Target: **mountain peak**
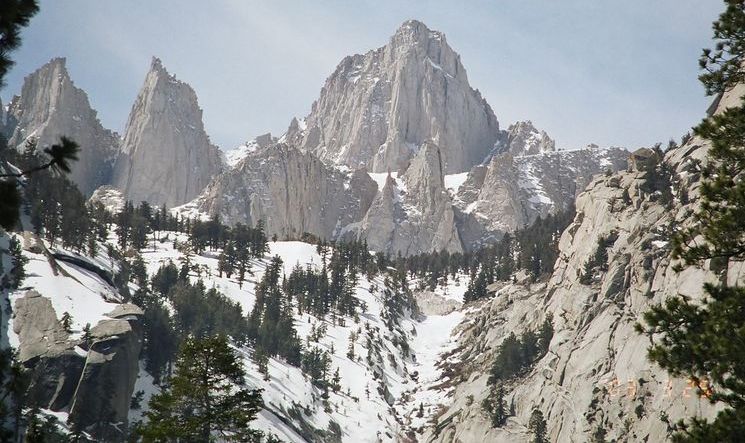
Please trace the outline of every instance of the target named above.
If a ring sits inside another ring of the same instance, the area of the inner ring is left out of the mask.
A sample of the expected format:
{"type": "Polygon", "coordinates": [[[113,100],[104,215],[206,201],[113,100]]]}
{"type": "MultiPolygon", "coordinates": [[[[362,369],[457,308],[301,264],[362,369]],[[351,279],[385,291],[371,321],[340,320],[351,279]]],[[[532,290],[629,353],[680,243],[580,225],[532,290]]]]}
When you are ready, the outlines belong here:
{"type": "Polygon", "coordinates": [[[530,120],[516,122],[507,129],[508,137],[508,148],[510,153],[515,156],[536,154],[555,151],[555,141],[549,137],[545,131],[538,131],[530,120]]]}
{"type": "Polygon", "coordinates": [[[48,66],[53,67],[59,67],[66,70],[66,57],[54,57],[48,62],[42,67],[44,67],[48,66]]]}
{"type": "Polygon", "coordinates": [[[437,34],[442,35],[440,32],[434,31],[430,29],[427,25],[420,21],[415,19],[410,19],[403,22],[399,27],[396,32],[396,34],[422,34],[420,33],[432,34],[436,33],[437,34]]]}
{"type": "Polygon", "coordinates": [[[66,67],[66,57],[56,57],[51,59],[46,63],[27,77],[27,78],[36,77],[46,76],[51,74],[56,73],[60,80],[65,79],[70,79],[69,73],[66,67]]]}
{"type": "Polygon", "coordinates": [[[150,69],[130,113],[122,143],[122,156],[117,163],[113,184],[123,191],[127,199],[172,207],[187,202],[197,195],[221,168],[219,152],[210,142],[203,125],[202,114],[195,91],[187,83],[180,81],[166,71],[160,59],[153,57],[150,69]]]}
{"type": "Polygon", "coordinates": [[[154,55],[151,59],[151,64],[150,71],[165,71],[167,72],[163,66],[161,59],[155,56],[154,55]]]}
{"type": "Polygon", "coordinates": [[[61,134],[65,134],[75,140],[82,147],[78,161],[74,163],[69,177],[80,189],[84,194],[90,194],[100,185],[108,181],[111,168],[111,157],[115,155],[118,143],[114,134],[103,128],[84,91],[75,86],[66,67],[66,58],[56,56],[25,78],[20,95],[15,96],[8,109],[8,125],[4,130],[9,133],[9,145],[15,148],[21,148],[30,137],[34,137],[40,149],[58,141],[61,134]]]}
{"type": "Polygon", "coordinates": [[[446,44],[445,35],[441,32],[430,29],[427,25],[420,21],[413,19],[403,22],[393,35],[390,41],[413,45],[427,46],[431,44],[446,44]]]}
{"type": "Polygon", "coordinates": [[[432,30],[418,20],[408,20],[401,25],[386,45],[363,54],[345,57],[323,86],[320,96],[305,119],[306,128],[297,132],[289,131],[286,139],[297,147],[314,153],[325,162],[355,168],[363,166],[375,173],[400,170],[407,165],[425,141],[432,141],[441,147],[443,170],[448,174],[461,173],[480,163],[493,147],[499,136],[499,124],[491,108],[476,90],[471,87],[459,55],[446,43],[444,34],[432,30]]]}
{"type": "Polygon", "coordinates": [[[175,75],[170,73],[166,68],[160,58],[153,56],[151,60],[150,70],[149,68],[148,76],[152,76],[156,78],[163,78],[168,80],[169,82],[177,84],[187,84],[183,82],[178,80],[175,75]]]}

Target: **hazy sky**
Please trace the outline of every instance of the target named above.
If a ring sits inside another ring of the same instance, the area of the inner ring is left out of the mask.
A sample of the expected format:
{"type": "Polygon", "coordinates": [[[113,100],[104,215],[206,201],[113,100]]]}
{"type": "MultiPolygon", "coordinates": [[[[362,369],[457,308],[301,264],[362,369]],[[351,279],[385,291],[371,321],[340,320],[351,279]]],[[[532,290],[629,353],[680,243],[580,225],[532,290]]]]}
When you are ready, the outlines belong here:
{"type": "Polygon", "coordinates": [[[13,56],[17,62],[0,94],[4,102],[19,91],[24,77],[54,56],[66,56],[73,81],[87,92],[104,125],[121,132],[153,55],[160,57],[168,70],[196,89],[210,138],[223,148],[230,148],[254,136],[269,131],[279,136],[294,116],[306,116],[325,79],[344,56],[382,46],[405,19],[416,18],[445,33],[451,46],[460,53],[472,86],[480,90],[495,112],[503,128],[517,120],[529,119],[556,139],[559,147],[579,147],[591,142],[633,148],[680,136],[699,121],[709,101],[697,80],[700,49],[710,44],[711,23],[723,8],[722,0],[539,0],[431,0],[210,0],[41,0],[41,11],[24,32],[24,44],[13,56]]]}

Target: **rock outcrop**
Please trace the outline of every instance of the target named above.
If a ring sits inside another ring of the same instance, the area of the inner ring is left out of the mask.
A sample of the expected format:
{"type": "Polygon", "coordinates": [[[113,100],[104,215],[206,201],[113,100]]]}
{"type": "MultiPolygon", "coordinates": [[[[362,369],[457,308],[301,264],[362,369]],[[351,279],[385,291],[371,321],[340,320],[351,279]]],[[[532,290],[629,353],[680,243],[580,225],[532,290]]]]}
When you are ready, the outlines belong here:
{"type": "Polygon", "coordinates": [[[256,151],[256,150],[265,148],[277,142],[276,138],[272,137],[271,133],[267,133],[256,137],[252,140],[242,145],[230,150],[224,152],[225,162],[228,167],[234,167],[250,153],[256,151]]]}
{"type": "Polygon", "coordinates": [[[153,58],[150,70],[129,115],[122,146],[122,153],[116,164],[113,185],[122,190],[126,198],[135,202],[146,201],[154,205],[176,206],[189,201],[198,195],[210,181],[222,168],[222,161],[217,147],[211,144],[203,126],[201,110],[198,105],[196,94],[191,87],[168,73],[159,59],[153,58]]]}
{"type": "Polygon", "coordinates": [[[14,97],[9,107],[5,131],[9,139],[9,145],[20,150],[24,148],[26,141],[33,138],[37,141],[37,150],[59,142],[61,136],[68,136],[80,145],[79,160],[73,163],[69,177],[75,182],[83,193],[89,195],[99,186],[111,181],[113,164],[118,154],[119,138],[115,133],[103,128],[97,117],[97,113],[91,107],[86,93],[74,85],[66,68],[66,60],[62,58],[55,58],[25,78],[20,96],[14,97]]]}
{"type": "Polygon", "coordinates": [[[491,151],[500,134],[498,122],[491,108],[476,90],[471,88],[459,55],[452,50],[442,33],[430,30],[421,22],[411,20],[404,23],[385,46],[364,54],[345,57],[322,88],[320,96],[303,122],[293,121],[286,137],[287,142],[314,153],[324,162],[354,168],[365,167],[372,172],[397,171],[405,166],[428,140],[442,147],[443,168],[446,174],[463,172],[482,162],[491,151]]]}
{"type": "Polygon", "coordinates": [[[129,404],[137,375],[138,361],[142,340],[142,310],[134,305],[120,305],[103,320],[91,329],[91,340],[88,344],[79,339],[73,339],[63,328],[49,299],[32,290],[15,302],[13,328],[19,339],[18,361],[30,370],[30,383],[27,393],[27,404],[57,411],[68,412],[75,421],[104,441],[125,441],[129,404]]]}
{"type": "Polygon", "coordinates": [[[389,174],[383,189],[378,195],[360,224],[357,237],[366,239],[370,248],[374,250],[406,255],[435,251],[462,252],[463,248],[456,225],[455,216],[449,195],[444,185],[442,149],[432,143],[424,143],[401,178],[395,181],[389,174]]]}
{"type": "MultiPolygon", "coordinates": [[[[547,282],[531,283],[527,280],[499,288],[492,299],[473,305],[469,320],[457,328],[460,348],[443,363],[444,372],[458,375],[450,381],[452,400],[437,412],[436,424],[424,431],[423,440],[440,442],[465,441],[526,442],[532,438],[527,426],[533,409],[540,409],[546,419],[549,441],[584,442],[601,430],[608,441],[663,441],[669,439],[670,425],[683,417],[713,417],[718,410],[687,380],[673,377],[647,359],[648,338],[633,329],[646,310],[672,296],[683,295],[695,301],[703,298],[703,284],[718,279],[710,263],[677,271],[669,242],[671,232],[691,224],[691,212],[697,209],[700,190],[700,162],[707,162],[708,142],[694,136],[682,146],[667,151],[663,160],[672,168],[674,185],[669,201],[661,197],[670,189],[650,189],[654,182],[649,174],[661,174],[649,163],[639,164],[618,174],[595,178],[576,201],[577,216],[559,240],[560,253],[552,276],[547,282]],[[554,333],[547,354],[516,379],[506,383],[506,403],[514,405],[515,413],[502,428],[493,428],[479,405],[487,394],[488,368],[501,342],[510,334],[536,329],[549,313],[553,315],[554,333]],[[607,250],[607,271],[596,269],[590,277],[581,280],[587,262],[594,256],[600,237],[614,238],[607,250]],[[682,188],[688,189],[687,198],[680,199],[682,188]]],[[[745,86],[739,86],[721,97],[717,112],[742,100],[745,86]]],[[[743,262],[731,262],[727,274],[730,285],[743,284],[743,262]]]]}
{"type": "Polygon", "coordinates": [[[126,201],[122,192],[118,189],[111,186],[105,185],[96,189],[89,199],[90,202],[96,204],[100,203],[106,209],[113,214],[117,214],[124,208],[126,201]]]}
{"type": "Polygon", "coordinates": [[[101,321],[91,329],[91,343],[88,350],[84,368],[81,373],[73,401],[70,406],[70,418],[86,428],[98,426],[101,421],[110,424],[96,434],[105,441],[118,441],[127,437],[121,428],[120,423],[126,424],[131,400],[138,373],[138,361],[143,338],[142,321],[143,310],[134,305],[120,305],[112,312],[106,315],[111,318],[101,321]]]}
{"type": "Polygon", "coordinates": [[[444,149],[431,142],[425,142],[403,170],[388,175],[379,188],[364,168],[350,172],[325,164],[310,152],[304,152],[281,143],[262,147],[254,145],[232,169],[218,176],[197,199],[173,210],[187,217],[206,217],[219,215],[223,222],[255,225],[262,219],[268,233],[282,239],[298,239],[305,233],[328,239],[365,239],[372,250],[407,255],[438,250],[457,252],[476,248],[552,212],[568,208],[593,175],[605,170],[627,169],[628,152],[619,148],[548,152],[516,157],[507,152],[494,156],[488,164],[474,167],[456,193],[447,189],[445,183],[444,149]]]}

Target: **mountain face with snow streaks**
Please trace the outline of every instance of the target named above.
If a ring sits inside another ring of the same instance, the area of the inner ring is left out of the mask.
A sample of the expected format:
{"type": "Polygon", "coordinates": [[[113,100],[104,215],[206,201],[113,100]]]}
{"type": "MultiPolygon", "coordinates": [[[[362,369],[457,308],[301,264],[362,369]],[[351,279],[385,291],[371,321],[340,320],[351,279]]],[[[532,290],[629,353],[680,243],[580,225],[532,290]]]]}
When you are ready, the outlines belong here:
{"type": "Polygon", "coordinates": [[[279,143],[250,152],[232,169],[218,176],[196,200],[174,210],[189,216],[194,209],[199,214],[219,215],[225,223],[243,223],[253,226],[262,221],[267,232],[282,239],[297,239],[307,232],[321,238],[332,239],[337,237],[341,228],[361,218],[367,210],[377,190],[375,182],[364,172],[349,176],[333,168],[329,168],[313,155],[279,143]]]}

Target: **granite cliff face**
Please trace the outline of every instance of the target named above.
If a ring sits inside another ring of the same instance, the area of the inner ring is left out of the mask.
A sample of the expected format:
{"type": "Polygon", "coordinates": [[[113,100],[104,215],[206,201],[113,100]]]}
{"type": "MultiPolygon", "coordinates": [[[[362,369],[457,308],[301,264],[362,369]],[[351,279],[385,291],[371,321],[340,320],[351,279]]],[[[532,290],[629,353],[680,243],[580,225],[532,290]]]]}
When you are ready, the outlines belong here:
{"type": "MultiPolygon", "coordinates": [[[[560,238],[560,255],[550,280],[531,284],[527,278],[510,285],[493,285],[494,298],[472,305],[468,321],[457,327],[459,348],[440,365],[444,373],[457,374],[447,385],[453,400],[433,414],[432,425],[422,430],[422,440],[439,442],[466,441],[525,442],[532,441],[527,425],[533,408],[540,409],[547,420],[549,441],[585,442],[599,429],[605,430],[608,441],[665,441],[669,436],[669,424],[689,416],[712,417],[717,411],[687,380],[672,377],[647,359],[648,338],[635,332],[634,325],[651,306],[679,293],[699,301],[703,295],[702,283],[717,279],[708,262],[676,273],[668,241],[671,231],[690,224],[690,214],[697,209],[700,181],[698,162],[706,162],[709,144],[695,136],[680,147],[667,151],[663,159],[672,169],[673,194],[670,204],[661,199],[665,190],[649,189],[648,164],[637,163],[627,172],[594,179],[576,201],[577,217],[560,238]],[[507,335],[537,328],[549,312],[553,317],[555,332],[547,354],[526,373],[507,384],[507,404],[514,404],[515,413],[502,428],[492,428],[480,406],[488,391],[486,367],[492,362],[497,349],[507,335]],[[579,281],[585,265],[598,247],[598,237],[616,237],[608,249],[608,271],[595,271],[589,281],[579,281]],[[680,199],[680,185],[688,189],[687,199],[680,199]]],[[[742,85],[724,94],[715,112],[739,102],[745,91],[742,85]]],[[[729,263],[729,284],[742,283],[743,263],[729,263]]]]}
{"type": "Polygon", "coordinates": [[[19,360],[29,371],[28,404],[58,412],[68,413],[88,431],[105,441],[125,441],[130,402],[138,372],[138,359],[142,341],[142,310],[137,306],[126,304],[119,305],[102,320],[91,329],[91,338],[89,342],[71,337],[59,321],[51,300],[32,290],[15,301],[13,327],[18,337],[19,360]]]}
{"type": "Polygon", "coordinates": [[[215,175],[222,169],[222,161],[217,147],[211,144],[203,126],[201,110],[198,106],[196,94],[191,87],[168,73],[159,59],[154,58],[142,88],[131,110],[122,144],[122,153],[117,161],[112,184],[122,190],[126,198],[135,202],[146,201],[152,204],[170,207],[185,203],[198,195],[215,175]]]}
{"type": "Polygon", "coordinates": [[[361,218],[378,190],[376,184],[363,170],[348,176],[335,169],[328,167],[310,153],[305,153],[282,144],[276,144],[249,153],[232,169],[218,176],[196,200],[175,210],[187,215],[195,210],[199,213],[213,215],[218,214],[224,222],[233,224],[240,222],[254,225],[263,220],[267,232],[280,238],[299,238],[305,233],[310,233],[326,239],[336,238],[341,227],[361,218]]]}
{"type": "Polygon", "coordinates": [[[8,136],[10,146],[21,149],[30,138],[36,139],[38,149],[57,143],[64,134],[77,142],[81,148],[78,161],[72,164],[72,171],[69,177],[75,182],[83,193],[89,195],[99,186],[107,183],[111,180],[113,164],[118,153],[119,141],[117,134],[103,128],[97,117],[96,111],[92,109],[85,92],[74,85],[66,68],[66,60],[62,58],[55,58],[25,78],[20,96],[15,96],[9,106],[6,125],[1,124],[7,118],[0,118],[0,127],[5,126],[5,132],[8,136]]]}
{"type": "Polygon", "coordinates": [[[532,222],[538,217],[569,207],[593,175],[608,170],[626,169],[628,152],[618,148],[550,152],[516,157],[507,152],[494,156],[488,164],[474,167],[468,174],[444,175],[443,148],[426,142],[402,171],[386,174],[370,174],[363,168],[352,172],[326,165],[313,154],[279,143],[250,151],[230,170],[218,176],[198,198],[173,210],[187,217],[207,217],[217,215],[227,224],[244,223],[251,225],[263,221],[268,233],[283,239],[299,239],[305,232],[327,239],[366,239],[371,249],[388,253],[408,255],[439,250],[458,252],[472,249],[532,222]],[[445,186],[460,176],[466,177],[457,188],[445,186]]]}
{"type": "Polygon", "coordinates": [[[404,23],[385,46],[364,54],[345,57],[322,88],[320,96],[301,125],[294,121],[287,135],[288,143],[314,153],[324,162],[354,168],[365,167],[372,172],[396,171],[404,167],[428,141],[442,147],[443,170],[446,174],[464,172],[483,161],[492,149],[500,134],[497,120],[492,110],[477,90],[471,88],[459,55],[452,50],[442,33],[430,30],[423,23],[412,20],[404,23]]]}

